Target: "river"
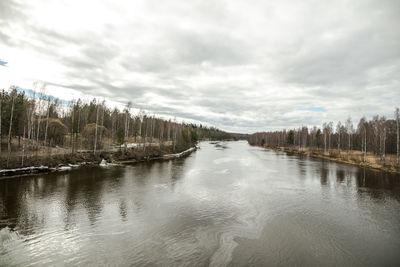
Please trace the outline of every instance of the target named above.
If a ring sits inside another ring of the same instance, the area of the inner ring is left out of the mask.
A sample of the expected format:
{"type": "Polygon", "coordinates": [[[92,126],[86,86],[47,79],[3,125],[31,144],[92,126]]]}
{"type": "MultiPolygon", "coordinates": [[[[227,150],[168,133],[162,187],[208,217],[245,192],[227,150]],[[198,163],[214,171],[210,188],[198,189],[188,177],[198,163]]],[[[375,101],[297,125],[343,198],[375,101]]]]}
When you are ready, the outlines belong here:
{"type": "Polygon", "coordinates": [[[122,266],[352,266],[400,266],[400,176],[327,161],[249,146],[246,141],[220,143],[216,145],[206,141],[199,144],[201,148],[186,158],[105,168],[97,167],[86,167],[68,172],[19,177],[0,180],[0,266],[97,266],[101,265],[122,266]]]}

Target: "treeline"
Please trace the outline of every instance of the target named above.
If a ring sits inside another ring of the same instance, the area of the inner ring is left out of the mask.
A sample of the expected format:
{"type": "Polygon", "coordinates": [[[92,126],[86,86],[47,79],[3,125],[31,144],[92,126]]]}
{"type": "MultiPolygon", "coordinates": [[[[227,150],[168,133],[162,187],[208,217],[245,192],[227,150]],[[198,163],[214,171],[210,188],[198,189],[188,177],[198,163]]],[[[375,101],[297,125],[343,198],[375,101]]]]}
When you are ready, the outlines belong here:
{"type": "Polygon", "coordinates": [[[261,132],[250,135],[247,139],[251,145],[256,145],[274,147],[291,147],[296,146],[301,150],[309,149],[311,152],[320,151],[325,154],[330,154],[334,151],[339,153],[343,151],[349,152],[355,150],[361,151],[362,160],[366,162],[367,153],[370,153],[380,158],[381,162],[385,162],[387,154],[394,154],[396,163],[399,164],[399,124],[400,118],[399,109],[395,108],[394,119],[387,119],[383,116],[376,115],[370,121],[364,117],[360,119],[357,125],[354,125],[350,117],[343,123],[339,121],[335,126],[333,122],[324,123],[322,128],[315,126],[311,128],[304,126],[294,129],[270,132],[261,132]]]}
{"type": "Polygon", "coordinates": [[[45,94],[46,90],[45,85],[35,84],[33,94],[27,96],[25,91],[13,86],[6,90],[0,90],[0,158],[7,161],[0,168],[8,167],[10,160],[21,160],[21,166],[24,166],[24,159],[45,154],[50,155],[54,153],[73,153],[90,150],[95,154],[102,150],[119,149],[126,149],[138,147],[144,150],[148,147],[157,146],[161,147],[166,146],[172,147],[172,151],[181,151],[195,145],[199,139],[227,139],[232,138],[229,134],[212,127],[205,127],[201,125],[182,123],[155,117],[142,111],[137,114],[132,114],[132,105],[129,101],[123,110],[109,108],[104,102],[97,99],[86,101],[79,99],[75,101],[65,102],[45,94]]]}

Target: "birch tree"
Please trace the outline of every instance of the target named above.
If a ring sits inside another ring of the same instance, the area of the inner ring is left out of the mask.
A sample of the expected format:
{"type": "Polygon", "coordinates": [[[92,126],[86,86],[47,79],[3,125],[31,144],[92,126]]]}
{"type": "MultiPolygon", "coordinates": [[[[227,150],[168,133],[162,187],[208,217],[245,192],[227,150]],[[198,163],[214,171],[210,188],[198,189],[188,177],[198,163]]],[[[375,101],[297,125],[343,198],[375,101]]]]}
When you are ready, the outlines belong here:
{"type": "Polygon", "coordinates": [[[351,150],[351,136],[353,132],[353,124],[350,116],[346,121],[345,124],[346,131],[348,136],[348,152],[352,151],[351,150]]]}
{"type": "Polygon", "coordinates": [[[340,155],[341,143],[341,137],[342,125],[340,121],[337,124],[336,129],[337,135],[338,133],[337,146],[339,155],[340,155]]]}
{"type": "Polygon", "coordinates": [[[75,153],[74,152],[74,117],[75,113],[74,115],[75,105],[75,101],[72,101],[71,104],[71,122],[70,137],[71,141],[70,139],[71,149],[71,154],[75,153]]]}
{"type": "Polygon", "coordinates": [[[332,150],[331,149],[331,137],[333,129],[333,122],[329,122],[326,126],[327,127],[328,141],[328,151],[332,150]]]}
{"type": "Polygon", "coordinates": [[[47,142],[48,129],[49,121],[49,117],[50,105],[51,101],[49,97],[47,100],[48,102],[46,114],[46,121],[45,132],[44,143],[45,147],[47,145],[46,140],[47,142]]]}
{"type": "Polygon", "coordinates": [[[94,149],[93,153],[95,154],[93,155],[96,155],[97,141],[98,129],[98,125],[99,109],[99,105],[96,105],[96,116],[95,131],[94,149]]]}
{"type": "Polygon", "coordinates": [[[176,122],[175,124],[176,119],[175,117],[173,127],[173,137],[174,135],[173,140],[173,149],[175,152],[176,144],[177,135],[176,122]]]}
{"type": "Polygon", "coordinates": [[[399,165],[400,149],[400,117],[400,113],[399,108],[396,108],[395,111],[396,130],[396,141],[397,145],[396,154],[396,161],[397,165],[399,165]]]}
{"type": "Polygon", "coordinates": [[[12,99],[10,100],[12,101],[11,110],[9,126],[8,141],[8,149],[7,164],[7,168],[9,164],[9,161],[11,153],[11,147],[12,133],[13,117],[14,109],[14,105],[16,94],[17,93],[15,89],[12,89],[11,96],[12,99]]]}
{"type": "MultiPolygon", "coordinates": [[[[101,119],[101,123],[100,121],[101,126],[104,126],[104,121],[105,105],[105,100],[103,100],[101,104],[101,114],[102,112],[101,119]]],[[[100,142],[102,142],[103,136],[103,131],[100,131],[100,142]]]]}
{"type": "Polygon", "coordinates": [[[379,124],[380,134],[379,138],[380,140],[379,147],[381,159],[384,163],[385,162],[386,156],[385,151],[386,153],[386,121],[385,117],[381,117],[379,120],[379,124]]]}
{"type": "Polygon", "coordinates": [[[0,93],[0,160],[1,158],[1,154],[2,150],[1,145],[2,147],[2,125],[1,127],[2,123],[2,108],[3,104],[2,106],[4,93],[3,89],[0,93]]]}
{"type": "Polygon", "coordinates": [[[80,126],[81,120],[81,101],[79,98],[77,102],[78,112],[78,121],[77,126],[76,141],[75,143],[77,144],[78,150],[81,149],[80,145],[78,145],[79,143],[80,126]]]}
{"type": "Polygon", "coordinates": [[[359,123],[358,126],[358,131],[361,137],[361,151],[363,154],[363,161],[366,162],[366,156],[367,146],[366,141],[367,131],[366,124],[366,120],[363,116],[363,118],[361,118],[359,123]]]}
{"type": "Polygon", "coordinates": [[[127,150],[128,133],[128,117],[130,117],[130,110],[132,103],[129,101],[127,104],[125,112],[125,119],[124,136],[124,142],[125,150],[127,150]]]}
{"type": "Polygon", "coordinates": [[[38,105],[38,119],[37,124],[36,141],[36,146],[37,152],[39,149],[39,141],[40,129],[40,125],[42,113],[42,102],[46,84],[43,84],[41,88],[38,105]]]}
{"type": "Polygon", "coordinates": [[[327,128],[327,124],[325,123],[323,123],[323,127],[324,141],[324,154],[328,153],[327,152],[327,130],[328,132],[327,128]]]}

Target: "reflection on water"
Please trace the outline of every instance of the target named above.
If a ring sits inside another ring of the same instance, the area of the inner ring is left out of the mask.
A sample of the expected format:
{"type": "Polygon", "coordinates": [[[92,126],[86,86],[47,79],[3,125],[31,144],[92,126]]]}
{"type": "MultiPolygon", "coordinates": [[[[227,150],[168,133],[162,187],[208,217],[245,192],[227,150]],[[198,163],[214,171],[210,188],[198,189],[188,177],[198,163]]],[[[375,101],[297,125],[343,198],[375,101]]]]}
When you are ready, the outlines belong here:
{"type": "Polygon", "coordinates": [[[391,174],[362,169],[358,167],[250,147],[244,142],[226,142],[217,144],[201,143],[201,149],[184,159],[109,168],[90,167],[68,172],[0,180],[0,265],[42,266],[61,265],[158,265],[211,266],[232,265],[236,266],[261,265],[297,265],[318,266],[322,265],[395,266],[400,264],[400,213],[400,176],[391,174]]]}

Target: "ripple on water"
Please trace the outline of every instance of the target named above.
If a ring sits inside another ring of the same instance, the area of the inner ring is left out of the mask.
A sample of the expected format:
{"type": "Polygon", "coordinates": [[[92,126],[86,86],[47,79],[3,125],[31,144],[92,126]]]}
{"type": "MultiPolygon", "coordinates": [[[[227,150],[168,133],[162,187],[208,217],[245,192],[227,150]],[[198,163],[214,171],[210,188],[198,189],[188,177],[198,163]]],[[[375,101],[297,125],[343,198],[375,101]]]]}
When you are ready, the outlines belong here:
{"type": "Polygon", "coordinates": [[[218,158],[213,160],[213,163],[218,165],[219,164],[231,162],[235,160],[234,158],[228,157],[221,157],[223,158],[218,158]]]}
{"type": "Polygon", "coordinates": [[[229,174],[230,172],[230,170],[228,169],[224,169],[220,170],[217,170],[213,173],[220,174],[229,174]]]}
{"type": "Polygon", "coordinates": [[[398,259],[400,226],[398,181],[372,174],[372,178],[356,176],[357,168],[325,163],[309,158],[298,158],[250,147],[244,142],[230,143],[230,150],[216,151],[214,146],[204,146],[192,157],[172,161],[143,164],[112,169],[83,168],[76,172],[29,177],[19,180],[0,181],[0,201],[1,225],[8,226],[0,230],[0,266],[18,265],[53,266],[57,265],[178,266],[222,266],[231,264],[235,266],[318,265],[368,265],[399,266],[398,259]]]}

